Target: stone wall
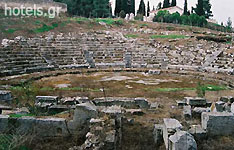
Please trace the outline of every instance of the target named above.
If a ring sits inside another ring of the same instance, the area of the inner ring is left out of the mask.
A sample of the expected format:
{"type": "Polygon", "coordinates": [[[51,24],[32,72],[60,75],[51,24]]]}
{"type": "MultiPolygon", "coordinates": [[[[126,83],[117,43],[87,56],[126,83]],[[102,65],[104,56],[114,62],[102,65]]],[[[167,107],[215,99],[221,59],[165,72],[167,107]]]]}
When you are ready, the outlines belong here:
{"type": "Polygon", "coordinates": [[[1,0],[0,3],[0,8],[4,9],[5,8],[5,4],[9,7],[20,7],[22,5],[25,7],[30,7],[34,8],[34,3],[37,7],[41,7],[46,10],[50,8],[51,7],[58,7],[62,8],[59,10],[62,12],[67,12],[67,5],[63,3],[55,2],[52,0],[1,0]]]}
{"type": "Polygon", "coordinates": [[[202,113],[202,128],[207,131],[208,136],[219,136],[223,135],[225,136],[229,136],[234,134],[234,125],[233,127],[234,121],[234,117],[233,113],[221,112],[206,112],[202,113]]]}

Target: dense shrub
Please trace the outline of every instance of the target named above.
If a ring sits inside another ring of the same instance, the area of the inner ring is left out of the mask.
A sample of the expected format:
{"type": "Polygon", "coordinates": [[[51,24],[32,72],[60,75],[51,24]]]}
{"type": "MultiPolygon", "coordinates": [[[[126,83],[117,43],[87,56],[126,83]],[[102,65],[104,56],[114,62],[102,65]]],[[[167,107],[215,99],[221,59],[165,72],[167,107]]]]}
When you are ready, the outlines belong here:
{"type": "Polygon", "coordinates": [[[143,20],[143,15],[142,14],[138,14],[133,18],[136,20],[144,21],[143,20]]]}
{"type": "Polygon", "coordinates": [[[159,11],[155,16],[153,19],[154,22],[163,22],[167,23],[182,24],[187,25],[198,26],[203,27],[207,25],[207,21],[205,17],[203,16],[199,16],[196,14],[192,14],[188,16],[184,15],[180,16],[180,14],[178,12],[171,14],[167,11],[165,10],[163,11],[159,11]]]}
{"type": "Polygon", "coordinates": [[[124,10],[121,10],[120,14],[118,15],[122,18],[125,18],[126,16],[126,14],[124,10]]]}

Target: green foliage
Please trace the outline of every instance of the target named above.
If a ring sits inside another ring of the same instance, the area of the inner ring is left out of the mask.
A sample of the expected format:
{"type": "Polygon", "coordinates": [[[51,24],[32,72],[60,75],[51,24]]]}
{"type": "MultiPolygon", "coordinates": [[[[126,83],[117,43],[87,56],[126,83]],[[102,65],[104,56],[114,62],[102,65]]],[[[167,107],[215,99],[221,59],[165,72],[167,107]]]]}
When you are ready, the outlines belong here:
{"type": "Polygon", "coordinates": [[[153,39],[161,38],[164,39],[183,39],[187,37],[188,36],[182,35],[151,35],[153,36],[149,36],[153,39]]]}
{"type": "Polygon", "coordinates": [[[139,37],[139,35],[133,34],[126,34],[125,37],[130,38],[135,38],[139,37]]]}
{"type": "Polygon", "coordinates": [[[198,84],[196,88],[161,88],[153,89],[154,91],[161,92],[169,92],[184,91],[190,91],[192,90],[193,92],[195,89],[198,97],[203,97],[205,96],[205,92],[208,91],[215,91],[228,90],[228,88],[224,86],[210,85],[201,85],[201,84],[199,81],[198,84]]]}
{"type": "Polygon", "coordinates": [[[10,34],[14,33],[16,30],[17,29],[8,29],[3,31],[3,32],[10,34]]]}
{"type": "Polygon", "coordinates": [[[68,7],[68,12],[70,15],[74,15],[86,17],[107,17],[111,16],[110,10],[111,10],[108,0],[54,0],[58,2],[66,3],[68,7]]]}
{"type": "Polygon", "coordinates": [[[121,10],[121,0],[116,0],[115,10],[114,14],[116,15],[114,16],[119,16],[119,14],[121,10]]]}
{"type": "Polygon", "coordinates": [[[195,9],[195,13],[200,16],[204,16],[205,15],[204,6],[204,0],[198,0],[198,4],[197,4],[195,9]]]}
{"type": "Polygon", "coordinates": [[[176,0],[172,0],[171,6],[176,6],[177,5],[177,1],[176,0]]]}
{"type": "Polygon", "coordinates": [[[147,16],[149,16],[150,9],[150,5],[148,0],[147,9],[147,16]]]}
{"type": "Polygon", "coordinates": [[[35,116],[32,114],[10,114],[9,117],[14,118],[19,118],[27,116],[35,116]]]}
{"type": "Polygon", "coordinates": [[[119,17],[124,18],[126,17],[126,14],[124,10],[121,10],[120,15],[119,13],[119,17]]]}
{"type": "Polygon", "coordinates": [[[188,5],[187,0],[185,0],[184,5],[184,10],[183,15],[188,15],[188,5]]]}
{"type": "Polygon", "coordinates": [[[204,6],[205,18],[209,18],[213,16],[211,9],[212,5],[210,4],[210,0],[204,0],[203,4],[204,6]]]}
{"type": "Polygon", "coordinates": [[[192,14],[188,16],[186,15],[179,16],[181,15],[179,13],[175,13],[171,14],[167,11],[165,10],[163,11],[159,11],[155,16],[153,19],[154,22],[162,22],[169,23],[180,24],[187,25],[198,26],[203,27],[207,25],[207,21],[205,17],[203,16],[199,16],[196,14],[192,14]]]}
{"type": "Polygon", "coordinates": [[[200,82],[198,82],[196,89],[197,96],[200,97],[204,97],[205,95],[205,88],[203,88],[203,84],[202,86],[200,82]]]}
{"type": "Polygon", "coordinates": [[[58,25],[57,23],[53,23],[52,26],[49,26],[45,24],[41,25],[43,26],[39,28],[33,30],[34,33],[38,33],[47,32],[59,26],[58,25]]]}
{"type": "Polygon", "coordinates": [[[170,7],[170,1],[168,0],[164,0],[163,3],[163,8],[167,8],[170,7]]]}
{"type": "Polygon", "coordinates": [[[140,3],[139,8],[137,12],[137,14],[142,14],[144,17],[146,14],[145,5],[144,0],[141,0],[140,3]]]}
{"type": "Polygon", "coordinates": [[[136,20],[143,21],[143,15],[142,14],[138,14],[133,18],[136,20]]]}
{"type": "Polygon", "coordinates": [[[96,22],[103,22],[107,24],[108,25],[123,25],[123,20],[117,19],[119,20],[115,20],[111,18],[107,18],[103,19],[98,18],[94,20],[96,20],[96,22]]]}

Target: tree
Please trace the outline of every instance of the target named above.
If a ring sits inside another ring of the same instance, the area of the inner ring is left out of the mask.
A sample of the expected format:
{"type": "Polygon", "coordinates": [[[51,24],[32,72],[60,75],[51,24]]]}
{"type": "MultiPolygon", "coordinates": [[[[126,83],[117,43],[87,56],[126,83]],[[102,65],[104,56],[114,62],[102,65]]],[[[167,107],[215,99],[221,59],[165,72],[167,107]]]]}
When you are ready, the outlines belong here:
{"type": "Polygon", "coordinates": [[[114,12],[115,16],[119,16],[120,10],[121,12],[121,0],[116,0],[115,11],[114,12]]]}
{"type": "Polygon", "coordinates": [[[164,0],[163,3],[163,8],[169,8],[170,6],[170,1],[168,0],[164,0]]]}
{"type": "Polygon", "coordinates": [[[187,15],[188,15],[188,11],[187,4],[188,6],[187,0],[185,0],[184,7],[184,13],[182,14],[187,15]]]}
{"type": "Polygon", "coordinates": [[[174,7],[172,6],[177,6],[177,1],[176,0],[172,0],[171,6],[174,7]]]}
{"type": "Polygon", "coordinates": [[[121,10],[120,14],[118,15],[122,18],[125,18],[126,16],[126,14],[124,10],[121,10]]]}
{"type": "Polygon", "coordinates": [[[156,9],[158,10],[162,9],[162,2],[159,2],[156,9]]]}
{"type": "Polygon", "coordinates": [[[121,12],[123,9],[125,13],[129,13],[130,11],[130,9],[128,7],[128,0],[121,0],[121,12]]]}
{"type": "Polygon", "coordinates": [[[140,3],[139,8],[137,12],[137,14],[142,14],[144,17],[146,13],[145,9],[145,5],[144,0],[141,0],[140,3]]]}
{"type": "Polygon", "coordinates": [[[92,10],[93,17],[99,18],[104,17],[109,17],[110,15],[109,0],[93,0],[93,12],[92,10]]]}
{"type": "Polygon", "coordinates": [[[230,17],[229,17],[227,22],[227,26],[225,26],[229,29],[232,29],[232,21],[230,17]]]}
{"type": "Polygon", "coordinates": [[[131,9],[130,13],[133,13],[135,16],[135,0],[131,0],[131,2],[130,9],[131,9]]]}
{"type": "Polygon", "coordinates": [[[155,11],[156,10],[154,5],[153,7],[153,11],[155,11]]]}
{"type": "Polygon", "coordinates": [[[148,0],[147,9],[147,16],[149,16],[150,10],[150,5],[148,0]]]}
{"type": "Polygon", "coordinates": [[[198,4],[196,6],[195,10],[196,14],[200,16],[204,16],[205,15],[203,1],[205,0],[198,0],[198,4]]]}
{"type": "Polygon", "coordinates": [[[205,17],[208,18],[212,17],[213,15],[211,9],[212,5],[210,4],[210,0],[204,0],[203,4],[204,8],[205,17]]]}

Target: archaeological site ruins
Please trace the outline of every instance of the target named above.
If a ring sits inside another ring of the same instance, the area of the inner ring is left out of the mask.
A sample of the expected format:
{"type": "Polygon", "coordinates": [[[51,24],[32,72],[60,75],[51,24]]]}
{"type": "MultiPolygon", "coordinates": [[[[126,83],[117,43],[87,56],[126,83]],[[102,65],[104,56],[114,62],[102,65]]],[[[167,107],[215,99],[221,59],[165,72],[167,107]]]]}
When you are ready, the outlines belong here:
{"type": "Polygon", "coordinates": [[[209,150],[234,149],[234,52],[233,33],[226,32],[186,25],[179,25],[164,23],[146,22],[135,20],[129,13],[127,19],[113,18],[109,19],[95,18],[71,17],[66,15],[69,5],[51,0],[38,0],[28,1],[24,0],[10,1],[0,0],[0,6],[7,3],[13,7],[23,3],[27,6],[37,4],[47,8],[51,6],[61,7],[64,14],[58,18],[48,19],[37,17],[0,17],[1,22],[0,47],[0,150],[143,150],[209,150]]]}

